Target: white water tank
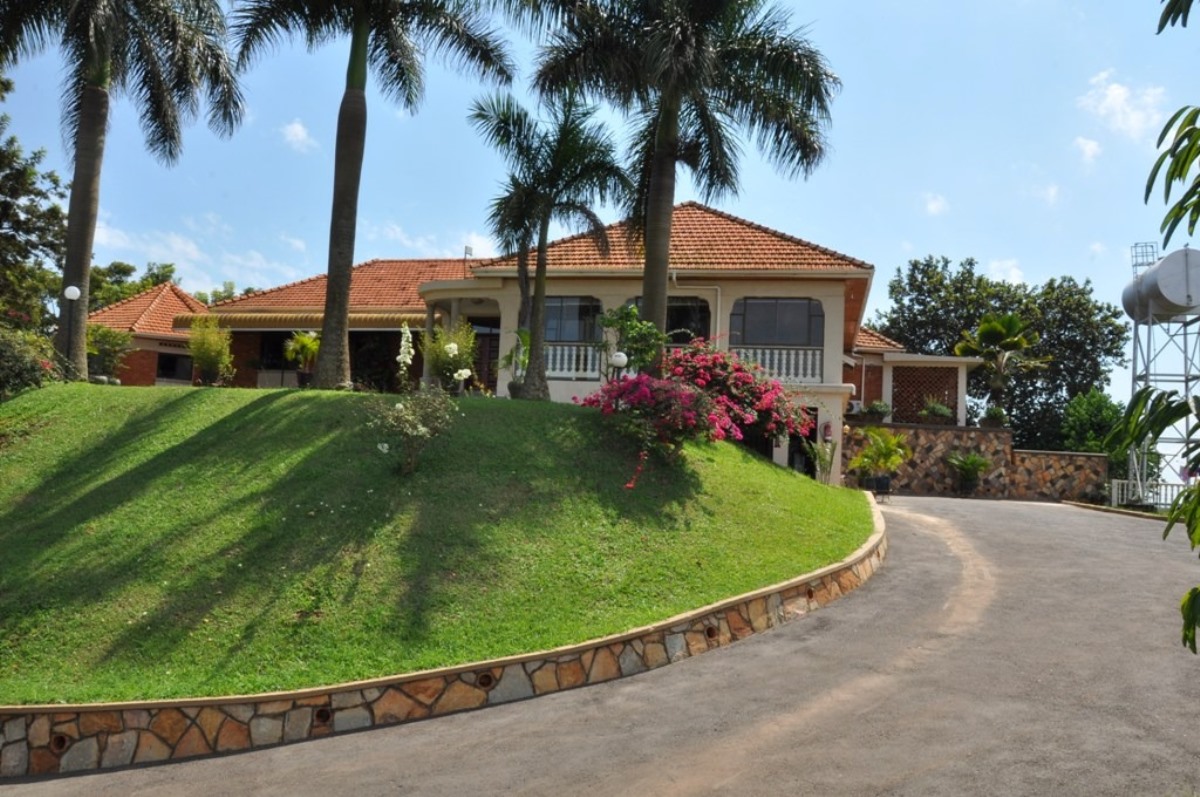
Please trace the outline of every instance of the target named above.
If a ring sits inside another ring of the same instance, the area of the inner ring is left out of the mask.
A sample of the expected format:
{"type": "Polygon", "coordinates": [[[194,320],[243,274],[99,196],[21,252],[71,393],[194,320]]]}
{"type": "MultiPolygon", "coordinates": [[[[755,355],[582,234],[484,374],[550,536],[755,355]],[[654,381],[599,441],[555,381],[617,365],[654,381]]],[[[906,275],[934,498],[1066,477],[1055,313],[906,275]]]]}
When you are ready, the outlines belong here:
{"type": "Polygon", "coordinates": [[[1170,321],[1181,317],[1200,314],[1200,250],[1194,256],[1186,246],[1165,256],[1127,285],[1122,294],[1122,302],[1126,313],[1137,322],[1170,321]]]}

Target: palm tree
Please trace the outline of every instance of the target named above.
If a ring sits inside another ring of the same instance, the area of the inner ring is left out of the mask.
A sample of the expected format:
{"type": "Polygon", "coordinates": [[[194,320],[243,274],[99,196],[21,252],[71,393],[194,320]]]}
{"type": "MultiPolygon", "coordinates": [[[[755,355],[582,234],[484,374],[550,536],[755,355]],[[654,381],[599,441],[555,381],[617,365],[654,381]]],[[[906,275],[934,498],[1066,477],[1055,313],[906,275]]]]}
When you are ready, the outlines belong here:
{"type": "Polygon", "coordinates": [[[827,153],[824,137],[832,95],[840,84],[820,53],[798,32],[789,29],[787,14],[759,0],[598,0],[582,4],[572,0],[542,0],[542,13],[564,22],[552,32],[538,60],[535,84],[542,93],[555,93],[572,86],[610,101],[623,112],[637,115],[633,171],[637,179],[630,219],[644,234],[643,316],[665,331],[670,237],[677,164],[686,164],[706,202],[737,192],[739,144],[733,128],[745,128],[776,165],[790,176],[810,173],[827,153]]]}
{"type": "Polygon", "coordinates": [[[335,151],[335,168],[328,255],[326,300],[316,378],[317,387],[332,388],[350,384],[349,329],[349,298],[357,218],[357,206],[366,134],[367,110],[365,93],[368,69],[373,70],[384,94],[414,111],[423,94],[423,54],[428,50],[446,54],[462,65],[472,67],[481,76],[509,83],[513,69],[499,36],[485,26],[474,4],[453,0],[243,0],[233,13],[239,68],[246,68],[263,47],[284,36],[303,35],[310,50],[341,34],[350,36],[350,50],[345,89],[338,116],[335,151]]]}
{"type": "Polygon", "coordinates": [[[981,319],[978,330],[962,332],[962,339],[956,345],[954,351],[957,356],[981,357],[988,374],[989,405],[1002,407],[1005,393],[1017,373],[1046,367],[1051,357],[1033,357],[1028,351],[1039,342],[1039,335],[1015,314],[1002,315],[988,314],[981,319]]]}
{"type": "Polygon", "coordinates": [[[74,378],[87,379],[86,338],[90,268],[99,200],[100,181],[111,96],[125,93],[138,107],[148,150],[165,164],[175,163],[182,151],[182,125],[196,115],[202,92],[209,103],[208,124],[219,134],[230,134],[242,118],[243,102],[224,44],[226,28],[220,0],[107,0],[103,2],[75,2],[71,0],[0,0],[0,67],[12,65],[22,56],[36,54],[54,42],[61,48],[65,64],[63,129],[74,160],[70,197],[63,285],[79,288],[79,299],[68,304],[69,322],[59,329],[56,344],[74,378]]]}
{"type": "Polygon", "coordinates": [[[520,301],[518,315],[518,329],[527,331],[530,327],[531,301],[528,268],[528,261],[537,227],[533,220],[532,200],[536,191],[514,174],[510,174],[503,192],[493,200],[489,211],[488,222],[503,251],[515,254],[520,301]]]}
{"type": "Polygon", "coordinates": [[[594,199],[623,198],[631,184],[618,163],[612,139],[600,125],[588,123],[595,109],[581,103],[573,93],[567,93],[558,101],[547,105],[550,117],[544,128],[510,96],[501,96],[475,102],[469,117],[486,139],[506,156],[513,171],[508,184],[521,188],[514,203],[514,226],[517,242],[530,240],[535,229],[537,238],[534,289],[531,309],[529,364],[521,393],[523,398],[549,399],[545,375],[545,297],[549,227],[552,219],[568,224],[581,223],[593,236],[602,255],[607,255],[608,243],[604,224],[589,206],[594,199]]]}

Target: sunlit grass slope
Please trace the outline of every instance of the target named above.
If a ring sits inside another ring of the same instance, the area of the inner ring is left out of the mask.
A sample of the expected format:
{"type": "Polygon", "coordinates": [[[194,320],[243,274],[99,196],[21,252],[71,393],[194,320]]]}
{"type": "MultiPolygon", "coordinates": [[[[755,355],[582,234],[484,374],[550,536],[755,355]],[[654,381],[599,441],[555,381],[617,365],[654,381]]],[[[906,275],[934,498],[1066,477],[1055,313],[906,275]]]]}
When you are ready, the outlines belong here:
{"type": "Polygon", "coordinates": [[[624,489],[637,456],[594,412],[577,407],[481,399],[463,400],[456,427],[432,444],[415,475],[400,477],[365,425],[367,405],[380,397],[320,392],[66,386],[30,392],[0,406],[0,704],[134,699],[255,692],[325,684],[471,661],[566,644],[620,631],[802,573],[846,556],[868,537],[872,526],[865,498],[771,466],[729,444],[691,446],[684,466],[651,465],[634,490],[624,489]]]}

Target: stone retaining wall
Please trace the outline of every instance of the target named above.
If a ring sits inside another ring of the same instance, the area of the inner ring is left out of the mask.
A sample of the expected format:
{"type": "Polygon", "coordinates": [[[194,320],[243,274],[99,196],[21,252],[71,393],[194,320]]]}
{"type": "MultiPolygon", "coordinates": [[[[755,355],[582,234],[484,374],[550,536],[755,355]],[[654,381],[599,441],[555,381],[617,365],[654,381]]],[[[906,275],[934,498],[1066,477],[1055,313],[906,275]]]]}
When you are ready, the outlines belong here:
{"type": "Polygon", "coordinates": [[[60,706],[0,706],[0,778],[75,772],[166,761],[253,749],[372,727],[413,721],[538,696],[644,672],[717,648],[816,610],[859,586],[877,570],[886,554],[887,541],[880,512],[873,507],[875,533],[855,553],[842,562],[792,580],[683,614],[658,624],[574,646],[471,665],[329,687],[265,695],[148,702],[60,706]]]}
{"type": "MultiPolygon", "coordinates": [[[[981,480],[975,496],[1024,500],[1081,501],[1098,500],[1107,484],[1107,457],[1103,454],[1014,450],[1011,430],[910,424],[886,424],[887,428],[905,434],[914,455],[893,478],[892,491],[918,495],[951,495],[956,489],[954,471],[945,461],[947,455],[956,452],[978,452],[992,461],[994,466],[981,480]]],[[[843,467],[861,447],[862,438],[854,433],[860,426],[854,426],[845,441],[843,467]]]]}

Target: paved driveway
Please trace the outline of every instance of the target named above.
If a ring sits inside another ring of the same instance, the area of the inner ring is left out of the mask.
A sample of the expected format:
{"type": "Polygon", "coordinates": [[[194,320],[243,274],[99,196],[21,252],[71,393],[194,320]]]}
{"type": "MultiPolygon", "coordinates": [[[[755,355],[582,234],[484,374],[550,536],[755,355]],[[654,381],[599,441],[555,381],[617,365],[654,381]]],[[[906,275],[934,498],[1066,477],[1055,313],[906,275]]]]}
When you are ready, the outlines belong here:
{"type": "Polygon", "coordinates": [[[13,794],[353,794],[558,794],[647,795],[674,794],[1115,794],[1194,795],[1200,787],[1200,660],[1178,645],[1178,599],[1200,576],[1200,567],[1179,532],[1163,543],[1160,523],[1056,505],[898,497],[884,509],[892,544],[885,567],[863,589],[807,618],[712,653],[629,679],[469,714],[218,759],[9,787],[13,794]]]}

